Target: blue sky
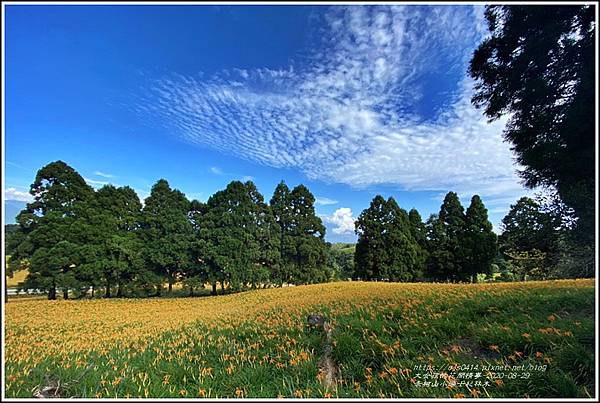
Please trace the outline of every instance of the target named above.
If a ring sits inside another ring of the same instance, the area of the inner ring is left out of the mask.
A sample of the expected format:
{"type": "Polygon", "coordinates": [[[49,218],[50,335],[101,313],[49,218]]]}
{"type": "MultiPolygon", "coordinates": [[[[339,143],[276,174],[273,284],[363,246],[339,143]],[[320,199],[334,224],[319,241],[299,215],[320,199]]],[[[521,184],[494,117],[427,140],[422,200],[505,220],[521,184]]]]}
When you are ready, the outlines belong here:
{"type": "Polygon", "coordinates": [[[230,181],[252,179],[268,201],[278,181],[284,180],[291,187],[304,182],[317,198],[317,210],[326,224],[328,241],[354,241],[353,221],[375,195],[393,196],[405,210],[416,207],[424,218],[437,211],[445,192],[457,191],[466,208],[472,194],[480,194],[496,229],[511,204],[527,192],[519,183],[511,151],[501,136],[506,119],[490,123],[469,104],[474,85],[465,72],[472,52],[486,33],[482,6],[163,6],[36,6],[10,5],[6,7],[6,68],[5,200],[27,200],[27,192],[38,168],[59,158],[72,166],[95,187],[108,183],[132,186],[143,199],[157,179],[164,178],[188,196],[203,201],[230,181]]]}

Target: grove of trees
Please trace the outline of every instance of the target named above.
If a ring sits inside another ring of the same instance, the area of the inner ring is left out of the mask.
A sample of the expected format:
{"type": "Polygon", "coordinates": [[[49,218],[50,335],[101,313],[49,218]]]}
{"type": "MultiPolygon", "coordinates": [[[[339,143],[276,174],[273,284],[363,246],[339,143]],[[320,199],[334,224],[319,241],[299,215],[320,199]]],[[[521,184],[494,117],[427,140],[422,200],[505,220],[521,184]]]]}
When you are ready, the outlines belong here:
{"type": "Polygon", "coordinates": [[[174,283],[182,284],[189,296],[208,285],[212,295],[222,292],[288,284],[305,284],[349,278],[382,281],[430,281],[475,282],[480,275],[501,275],[500,280],[516,280],[594,276],[592,255],[574,256],[571,250],[573,223],[570,209],[556,201],[556,197],[534,199],[523,197],[516,202],[502,221],[500,237],[493,232],[486,208],[478,195],[473,196],[466,211],[455,192],[447,193],[438,212],[424,221],[416,208],[407,212],[391,197],[376,196],[355,221],[357,244],[330,244],[324,240],[325,228],[314,207],[315,197],[302,184],[290,190],[283,181],[277,186],[268,204],[253,183],[233,181],[203,202],[188,199],[163,179],[157,181],[142,204],[133,188],[106,185],[96,191],[72,168],[60,160],[39,169],[30,191],[33,199],[17,217],[17,224],[5,227],[6,249],[9,258],[6,275],[28,268],[28,276],[20,288],[44,290],[50,299],[56,299],[59,292],[66,298],[88,295],[110,297],[171,295],[174,283]]]}
{"type": "Polygon", "coordinates": [[[456,193],[450,191],[446,196],[438,214],[434,214],[424,224],[416,208],[407,212],[399,206],[393,198],[386,200],[379,194],[374,198],[369,207],[362,212],[355,224],[358,237],[355,255],[355,277],[368,280],[376,279],[396,281],[412,281],[426,279],[441,281],[474,281],[478,273],[489,273],[497,251],[497,238],[488,219],[487,211],[478,195],[473,196],[470,205],[465,213],[456,193]]]}
{"type": "Polygon", "coordinates": [[[173,284],[180,282],[192,293],[209,282],[215,295],[219,282],[224,290],[226,284],[234,291],[273,284],[305,284],[331,280],[332,272],[327,263],[327,244],[324,240],[325,228],[314,208],[315,198],[305,186],[299,185],[290,191],[284,183],[279,184],[269,206],[251,181],[245,183],[234,181],[203,203],[196,200],[189,201],[181,191],[171,188],[165,179],[157,181],[143,205],[132,188],[107,185],[94,191],[73,168],[61,161],[55,161],[40,169],[30,190],[33,199],[17,217],[17,226],[11,228],[6,251],[11,255],[9,269],[18,270],[26,266],[29,272],[22,289],[37,289],[47,291],[49,299],[55,299],[61,290],[65,299],[71,294],[81,296],[102,290],[104,297],[134,295],[161,295],[165,283],[170,294],[173,284]]]}

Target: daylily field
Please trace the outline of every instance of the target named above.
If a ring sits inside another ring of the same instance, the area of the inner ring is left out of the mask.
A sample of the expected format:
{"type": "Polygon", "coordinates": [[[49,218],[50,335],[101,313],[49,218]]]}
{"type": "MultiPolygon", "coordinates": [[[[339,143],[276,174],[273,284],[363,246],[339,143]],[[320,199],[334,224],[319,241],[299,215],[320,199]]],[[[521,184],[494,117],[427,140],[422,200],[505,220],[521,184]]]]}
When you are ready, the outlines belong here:
{"type": "Polygon", "coordinates": [[[10,397],[31,397],[34,390],[48,383],[61,384],[61,396],[92,397],[523,397],[591,397],[594,392],[594,280],[563,280],[557,281],[471,285],[344,282],[254,291],[217,297],[48,301],[39,297],[9,299],[5,306],[5,396],[10,397]],[[306,328],[306,316],[311,313],[323,313],[331,323],[331,353],[338,370],[335,385],[326,387],[319,363],[325,340],[319,330],[306,328]]]}

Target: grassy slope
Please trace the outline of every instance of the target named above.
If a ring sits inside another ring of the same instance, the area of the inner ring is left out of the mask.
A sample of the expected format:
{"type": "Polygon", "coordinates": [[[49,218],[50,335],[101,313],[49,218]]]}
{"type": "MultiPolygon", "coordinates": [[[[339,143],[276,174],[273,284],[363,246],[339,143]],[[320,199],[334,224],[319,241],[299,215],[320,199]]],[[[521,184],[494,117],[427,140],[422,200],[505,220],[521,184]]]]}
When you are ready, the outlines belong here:
{"type": "Polygon", "coordinates": [[[594,282],[589,280],[481,285],[341,283],[258,291],[213,298],[89,301],[14,301],[6,306],[6,364],[7,396],[31,396],[31,388],[42,382],[45,374],[51,374],[65,382],[78,378],[85,367],[93,366],[67,393],[72,396],[99,397],[165,397],[169,396],[202,397],[336,397],[451,397],[455,396],[508,397],[586,397],[593,393],[594,363],[594,282]],[[304,329],[305,315],[311,312],[322,312],[330,317],[333,325],[333,354],[341,369],[342,381],[336,390],[326,390],[321,384],[317,365],[322,346],[320,334],[304,329]],[[415,365],[428,364],[446,368],[443,372],[460,377],[447,369],[448,364],[478,364],[480,373],[490,386],[420,387],[425,371],[416,370],[415,365]],[[480,368],[487,364],[536,366],[545,370],[487,372],[480,368]]]}

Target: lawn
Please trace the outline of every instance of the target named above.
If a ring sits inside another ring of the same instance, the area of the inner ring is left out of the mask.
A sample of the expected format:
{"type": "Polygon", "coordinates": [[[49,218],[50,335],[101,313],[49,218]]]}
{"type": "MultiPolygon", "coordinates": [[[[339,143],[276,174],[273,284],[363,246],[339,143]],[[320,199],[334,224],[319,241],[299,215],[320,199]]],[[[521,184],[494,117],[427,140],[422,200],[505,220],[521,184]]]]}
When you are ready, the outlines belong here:
{"type": "Polygon", "coordinates": [[[41,299],[13,299],[5,307],[6,397],[31,397],[34,387],[60,381],[63,396],[92,397],[463,397],[590,397],[594,390],[594,280],[565,280],[561,281],[464,285],[345,282],[261,290],[216,297],[49,301],[41,299]],[[319,364],[325,341],[320,331],[305,328],[308,313],[325,313],[331,325],[331,354],[339,373],[336,386],[325,387],[319,364]]]}

